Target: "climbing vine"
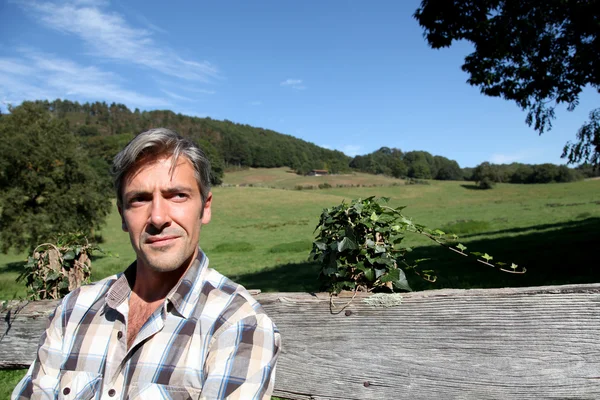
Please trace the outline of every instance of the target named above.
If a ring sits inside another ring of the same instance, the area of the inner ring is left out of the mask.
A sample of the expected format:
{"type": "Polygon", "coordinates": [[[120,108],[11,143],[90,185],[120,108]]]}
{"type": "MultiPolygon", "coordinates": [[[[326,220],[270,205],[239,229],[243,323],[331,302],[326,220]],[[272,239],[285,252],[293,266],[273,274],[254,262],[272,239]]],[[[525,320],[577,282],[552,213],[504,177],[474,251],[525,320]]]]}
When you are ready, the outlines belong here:
{"type": "Polygon", "coordinates": [[[422,260],[409,261],[406,256],[412,249],[404,245],[403,241],[407,233],[423,235],[454,252],[509,273],[524,273],[525,269],[513,263],[493,262],[493,257],[487,253],[467,252],[467,247],[458,241],[458,237],[439,230],[432,230],[414,222],[402,214],[403,207],[394,208],[387,205],[390,199],[384,197],[379,198],[371,197],[364,199],[359,199],[323,210],[318,224],[315,230],[316,236],[309,259],[317,262],[321,265],[320,276],[324,289],[336,294],[343,290],[366,291],[411,291],[406,275],[407,272],[413,273],[428,281],[435,282],[436,278],[434,271],[420,269],[419,264],[422,260]]]}
{"type": "Polygon", "coordinates": [[[100,251],[99,247],[94,244],[90,244],[82,233],[61,235],[55,243],[44,243],[37,246],[29,256],[23,272],[16,280],[20,282],[24,282],[27,287],[27,297],[31,300],[58,299],[63,297],[71,291],[82,285],[90,282],[91,266],[91,256],[93,251],[100,251]]]}

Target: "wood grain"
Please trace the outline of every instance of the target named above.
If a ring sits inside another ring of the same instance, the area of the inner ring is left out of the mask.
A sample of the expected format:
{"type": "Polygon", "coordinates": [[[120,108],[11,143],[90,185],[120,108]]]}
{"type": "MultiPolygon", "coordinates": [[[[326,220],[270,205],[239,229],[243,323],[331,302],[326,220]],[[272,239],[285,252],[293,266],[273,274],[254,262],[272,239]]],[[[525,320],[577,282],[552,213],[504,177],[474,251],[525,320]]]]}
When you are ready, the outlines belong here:
{"type": "MultiPolygon", "coordinates": [[[[401,305],[387,308],[368,305],[363,302],[365,295],[359,295],[341,313],[339,307],[331,312],[329,294],[285,293],[262,293],[255,296],[274,320],[282,333],[283,349],[278,365],[275,396],[294,399],[600,399],[600,284],[477,290],[441,290],[404,294],[401,305]]],[[[9,311],[4,311],[0,323],[0,368],[24,367],[32,361],[37,343],[55,301],[23,304],[10,303],[9,311]]],[[[335,299],[335,304],[344,305],[350,298],[344,295],[335,299]]]]}

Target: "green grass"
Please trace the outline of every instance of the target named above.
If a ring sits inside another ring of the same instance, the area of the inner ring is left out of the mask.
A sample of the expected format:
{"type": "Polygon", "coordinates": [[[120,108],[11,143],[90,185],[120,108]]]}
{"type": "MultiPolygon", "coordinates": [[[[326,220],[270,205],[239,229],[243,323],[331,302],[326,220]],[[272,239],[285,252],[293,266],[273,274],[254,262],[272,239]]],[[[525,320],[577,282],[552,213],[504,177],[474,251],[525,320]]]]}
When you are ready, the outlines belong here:
{"type": "Polygon", "coordinates": [[[301,240],[303,241],[298,241],[287,243],[283,243],[275,245],[268,251],[272,253],[303,252],[305,253],[311,250],[312,246],[312,242],[308,240],[301,240]]]}
{"type": "Polygon", "coordinates": [[[380,175],[374,175],[363,173],[354,173],[324,176],[304,176],[298,175],[286,167],[269,169],[259,168],[260,169],[251,168],[230,173],[224,175],[224,185],[231,185],[287,189],[294,189],[298,187],[318,189],[319,185],[323,185],[327,184],[333,187],[340,185],[367,186],[367,187],[397,185],[404,184],[403,180],[387,177],[380,175]]]}
{"type": "MultiPolygon", "coordinates": [[[[595,265],[597,244],[600,238],[600,179],[562,184],[530,185],[498,184],[493,190],[474,190],[470,183],[430,181],[430,185],[406,185],[367,187],[337,187],[328,176],[332,189],[299,191],[253,187],[223,187],[214,189],[213,216],[211,223],[202,228],[200,243],[208,256],[212,267],[249,288],[267,291],[318,291],[318,266],[306,261],[321,210],[358,197],[379,196],[390,197],[391,206],[405,205],[404,214],[431,228],[439,228],[457,231],[461,241],[472,251],[486,251],[498,260],[514,262],[527,268],[526,275],[511,275],[470,262],[422,237],[409,236],[405,241],[416,249],[408,255],[414,259],[433,258],[423,267],[435,270],[439,280],[433,285],[410,275],[411,284],[415,289],[526,286],[571,283],[600,282],[600,270],[595,265]]],[[[121,222],[115,207],[101,233],[105,241],[100,245],[113,255],[98,255],[93,262],[93,279],[97,280],[123,270],[135,259],[128,237],[121,229],[121,222]]],[[[0,300],[25,296],[25,287],[14,282],[20,271],[25,254],[0,255],[0,300]]],[[[283,169],[259,171],[272,182],[279,180],[278,187],[292,189],[299,179],[310,179],[290,174],[290,181],[282,178],[288,174],[283,169]]],[[[0,390],[12,389],[21,373],[0,372],[0,390]]],[[[225,182],[231,183],[247,181],[251,175],[247,170],[225,175],[225,182]]]]}
{"type": "Polygon", "coordinates": [[[212,251],[216,253],[223,252],[235,253],[242,252],[248,252],[253,251],[255,247],[251,243],[245,242],[230,242],[228,243],[221,243],[214,247],[212,251]]]}
{"type": "Polygon", "coordinates": [[[460,235],[477,233],[489,231],[491,227],[491,223],[488,221],[462,220],[457,220],[443,225],[440,229],[447,234],[453,234],[460,235]]]}
{"type": "Polygon", "coordinates": [[[9,399],[13,389],[21,379],[26,373],[28,369],[21,369],[19,370],[4,370],[0,371],[0,399],[9,399]]]}
{"type": "MultiPolygon", "coordinates": [[[[531,185],[498,184],[492,191],[473,190],[468,183],[431,181],[431,185],[410,185],[367,187],[348,187],[306,191],[285,190],[256,187],[226,187],[214,189],[213,221],[202,228],[200,243],[210,259],[211,266],[228,276],[251,288],[285,291],[318,291],[315,269],[307,260],[314,229],[322,209],[359,197],[378,196],[390,197],[392,206],[407,205],[404,213],[418,223],[458,234],[470,251],[486,251],[498,260],[504,260],[527,266],[530,272],[524,276],[506,279],[507,274],[500,274],[495,271],[482,271],[479,265],[465,264],[463,259],[437,247],[428,238],[408,236],[406,243],[417,248],[413,254],[441,257],[440,262],[430,263],[432,269],[440,269],[440,282],[457,287],[485,287],[505,285],[542,284],[561,281],[591,281],[597,279],[597,271],[580,272],[575,264],[587,265],[593,258],[594,240],[598,239],[600,212],[600,180],[561,184],[531,185]],[[551,272],[541,274],[536,269],[543,269],[551,272]],[[467,274],[467,278],[461,279],[459,272],[467,274]]],[[[127,234],[121,230],[121,222],[116,207],[101,232],[105,241],[100,245],[112,255],[99,255],[94,259],[92,279],[97,280],[123,270],[135,259],[127,234]]],[[[25,287],[14,282],[20,271],[25,254],[0,255],[0,300],[25,296],[25,287]]],[[[248,173],[242,171],[226,177],[226,181],[241,180],[234,175],[248,173]]],[[[271,174],[286,172],[266,170],[271,174]]]]}

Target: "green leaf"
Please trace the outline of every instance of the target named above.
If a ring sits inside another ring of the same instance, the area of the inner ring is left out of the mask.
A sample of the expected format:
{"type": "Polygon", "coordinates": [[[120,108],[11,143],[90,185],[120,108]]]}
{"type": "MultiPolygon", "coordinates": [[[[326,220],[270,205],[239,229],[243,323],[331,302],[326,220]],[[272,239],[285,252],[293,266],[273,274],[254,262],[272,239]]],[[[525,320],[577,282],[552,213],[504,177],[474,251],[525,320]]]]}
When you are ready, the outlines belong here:
{"type": "Polygon", "coordinates": [[[322,269],[322,273],[327,276],[329,276],[335,274],[337,271],[337,267],[333,266],[327,266],[322,269]]]}
{"type": "Polygon", "coordinates": [[[370,282],[372,282],[376,279],[375,275],[375,271],[372,269],[366,269],[368,270],[364,271],[365,278],[370,282]]]}
{"type": "Polygon", "coordinates": [[[379,219],[379,217],[375,211],[374,210],[370,217],[371,220],[374,221],[378,221],[379,219]]]}
{"type": "Polygon", "coordinates": [[[374,249],[375,253],[385,253],[386,251],[386,246],[376,245],[374,249]]]}
{"type": "Polygon", "coordinates": [[[395,288],[400,290],[411,291],[412,291],[412,289],[409,284],[406,278],[406,276],[403,270],[399,269],[398,270],[400,275],[398,280],[392,282],[394,287],[395,288]]]}
{"type": "Polygon", "coordinates": [[[52,272],[46,276],[46,281],[52,281],[56,280],[59,276],[60,275],[56,272],[52,272]]]}
{"type": "Polygon", "coordinates": [[[75,258],[75,254],[74,252],[70,250],[64,254],[63,259],[68,261],[76,259],[75,258]]]}
{"type": "Polygon", "coordinates": [[[489,261],[493,259],[493,257],[489,255],[486,253],[481,256],[484,259],[489,262],[489,261]]]}
{"type": "Polygon", "coordinates": [[[456,248],[462,252],[464,252],[467,248],[467,247],[460,243],[456,245],[456,248]]]}
{"type": "Polygon", "coordinates": [[[326,250],[327,246],[326,243],[319,241],[318,242],[314,242],[314,244],[318,249],[323,251],[326,250]]]}
{"type": "Polygon", "coordinates": [[[380,279],[382,283],[383,282],[398,281],[400,278],[400,272],[401,270],[397,268],[393,268],[395,269],[392,269],[385,275],[380,279]]]}
{"type": "Polygon", "coordinates": [[[337,245],[338,252],[342,252],[346,250],[354,250],[358,248],[357,244],[349,238],[348,237],[344,237],[337,245]]]}

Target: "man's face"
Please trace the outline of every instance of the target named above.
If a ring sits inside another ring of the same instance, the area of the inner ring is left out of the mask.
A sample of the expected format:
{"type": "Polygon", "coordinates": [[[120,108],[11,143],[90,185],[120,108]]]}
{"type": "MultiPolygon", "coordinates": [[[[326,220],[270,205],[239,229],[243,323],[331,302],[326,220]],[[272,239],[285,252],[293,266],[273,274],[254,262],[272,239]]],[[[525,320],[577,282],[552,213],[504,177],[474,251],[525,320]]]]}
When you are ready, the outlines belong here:
{"type": "Polygon", "coordinates": [[[125,177],[123,188],[123,204],[119,209],[122,219],[123,230],[129,233],[131,242],[137,256],[138,267],[145,268],[160,272],[173,271],[183,266],[187,267],[196,255],[201,225],[209,222],[211,217],[211,205],[212,195],[209,193],[203,208],[199,188],[194,175],[194,169],[190,161],[184,157],[179,157],[177,165],[171,174],[172,157],[164,156],[151,159],[142,163],[125,177]]]}

